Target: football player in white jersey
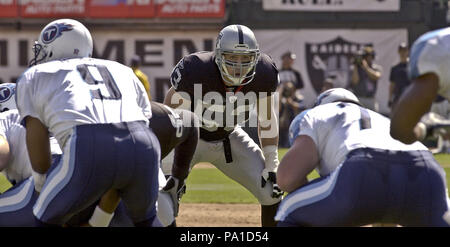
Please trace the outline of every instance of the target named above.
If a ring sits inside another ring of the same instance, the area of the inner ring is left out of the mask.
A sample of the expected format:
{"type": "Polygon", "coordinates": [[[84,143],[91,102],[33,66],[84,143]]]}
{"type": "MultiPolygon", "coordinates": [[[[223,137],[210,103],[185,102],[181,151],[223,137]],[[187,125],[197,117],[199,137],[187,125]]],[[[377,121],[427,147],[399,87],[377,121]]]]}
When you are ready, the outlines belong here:
{"type": "Polygon", "coordinates": [[[291,147],[282,160],[277,175],[277,180],[282,190],[289,192],[280,205],[276,217],[279,226],[360,226],[378,222],[399,224],[405,226],[450,226],[443,217],[448,209],[445,172],[425,146],[418,142],[408,145],[393,139],[389,134],[389,119],[375,112],[362,107],[354,94],[342,88],[328,90],[319,95],[315,107],[299,114],[292,122],[290,128],[291,147]],[[315,168],[321,177],[309,182],[306,177],[315,168]]]}
{"type": "Polygon", "coordinates": [[[116,188],[136,226],[150,226],[157,220],[155,205],[158,193],[158,169],[160,157],[159,141],[148,127],[148,120],[151,116],[151,108],[144,88],[130,68],[116,62],[91,58],[93,48],[92,37],[86,27],[77,21],[69,19],[59,19],[48,24],[42,31],[34,47],[35,54],[30,67],[18,80],[16,101],[20,116],[26,127],[26,142],[33,171],[35,187],[40,194],[33,209],[37,221],[43,225],[61,225],[68,221],[70,217],[92,204],[111,188],[116,188]],[[54,170],[46,174],[50,166],[49,132],[54,134],[63,151],[63,157],[54,170]]]}
{"type": "MultiPolygon", "coordinates": [[[[25,140],[26,129],[19,122],[20,117],[16,108],[15,97],[16,84],[10,83],[0,84],[0,170],[7,179],[13,186],[4,193],[0,195],[0,226],[34,226],[34,217],[32,213],[32,207],[39,194],[34,190],[34,182],[32,176],[32,170],[27,151],[25,140]]],[[[61,156],[61,151],[55,138],[51,137],[52,162],[57,162],[61,156]]]]}
{"type": "Polygon", "coordinates": [[[407,88],[392,111],[390,132],[393,137],[405,143],[411,143],[422,138],[429,133],[435,127],[450,126],[448,121],[442,122],[439,118],[432,121],[426,121],[421,124],[418,123],[423,115],[429,111],[432,104],[438,95],[446,98],[450,101],[450,70],[448,69],[450,65],[450,27],[437,30],[428,32],[417,39],[412,46],[408,72],[412,81],[411,85],[407,88]]]}

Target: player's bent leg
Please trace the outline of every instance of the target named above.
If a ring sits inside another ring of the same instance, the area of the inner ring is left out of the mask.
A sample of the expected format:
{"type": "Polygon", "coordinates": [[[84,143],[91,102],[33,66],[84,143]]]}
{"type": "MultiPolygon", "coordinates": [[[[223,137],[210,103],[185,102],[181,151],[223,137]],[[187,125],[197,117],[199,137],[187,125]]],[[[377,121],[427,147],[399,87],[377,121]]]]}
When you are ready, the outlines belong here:
{"type": "Polygon", "coordinates": [[[34,185],[32,176],[14,186],[7,191],[0,195],[0,227],[26,227],[37,226],[32,210],[34,203],[38,197],[38,193],[34,189],[34,185]]]}
{"type": "Polygon", "coordinates": [[[274,220],[274,216],[275,216],[279,206],[281,202],[278,202],[278,203],[271,205],[261,205],[261,225],[265,227],[275,227],[277,224],[276,220],[275,222],[274,220]]]}
{"type": "Polygon", "coordinates": [[[165,227],[171,225],[175,220],[173,207],[173,203],[171,197],[166,193],[159,192],[158,196],[157,207],[157,214],[158,218],[163,226],[165,227]]]}
{"type": "Polygon", "coordinates": [[[239,127],[238,127],[229,135],[232,158],[232,163],[226,163],[224,154],[222,153],[219,160],[213,164],[226,175],[243,186],[258,199],[259,203],[262,205],[261,216],[263,226],[275,226],[274,215],[275,217],[276,208],[281,199],[281,198],[272,198],[272,186],[269,184],[263,187],[261,185],[261,177],[262,171],[265,167],[264,158],[261,150],[258,146],[248,135],[248,134],[239,127]]]}
{"type": "Polygon", "coordinates": [[[158,173],[159,183],[159,189],[156,210],[157,208],[157,216],[162,225],[162,226],[166,227],[174,223],[175,222],[174,209],[174,204],[169,194],[161,192],[162,188],[166,185],[166,179],[162,171],[162,169],[159,169],[159,175],[158,173]]]}
{"type": "Polygon", "coordinates": [[[333,172],[327,176],[316,179],[305,185],[295,191],[290,193],[282,200],[275,218],[278,222],[277,226],[356,226],[361,225],[359,212],[356,199],[360,191],[357,185],[361,177],[356,173],[352,173],[351,168],[341,165],[333,172]]]}
{"type": "MultiPolygon", "coordinates": [[[[159,221],[156,216],[156,203],[158,195],[158,178],[160,163],[160,159],[161,153],[159,143],[154,133],[143,124],[139,123],[132,124],[128,123],[134,141],[133,150],[130,154],[129,159],[134,159],[134,167],[126,180],[122,181],[126,186],[119,189],[119,193],[124,203],[131,218],[136,226],[153,226],[155,221],[159,221]]],[[[124,163],[123,168],[131,171],[127,166],[131,165],[124,163]]]]}
{"type": "Polygon", "coordinates": [[[116,152],[114,146],[113,137],[108,130],[101,129],[97,126],[84,125],[75,127],[65,147],[62,159],[48,175],[43,188],[33,208],[33,212],[37,219],[45,223],[50,224],[62,225],[66,222],[76,213],[91,205],[99,199],[113,183],[114,173],[114,167],[110,164],[114,164],[114,157],[110,154],[116,152]]]}

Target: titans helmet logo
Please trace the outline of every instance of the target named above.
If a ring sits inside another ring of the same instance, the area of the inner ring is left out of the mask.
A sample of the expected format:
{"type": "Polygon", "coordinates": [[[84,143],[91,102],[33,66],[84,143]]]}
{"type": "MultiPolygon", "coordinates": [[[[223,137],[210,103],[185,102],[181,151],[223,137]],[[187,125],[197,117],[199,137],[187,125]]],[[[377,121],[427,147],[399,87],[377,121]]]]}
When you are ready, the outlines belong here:
{"type": "Polygon", "coordinates": [[[53,25],[52,25],[44,30],[42,34],[42,41],[44,44],[48,44],[52,42],[56,39],[61,36],[63,32],[73,30],[73,26],[70,24],[61,23],[57,23],[53,25]]]}
{"type": "Polygon", "coordinates": [[[0,86],[0,103],[6,102],[6,101],[10,99],[13,94],[12,89],[6,86],[0,86]]]}

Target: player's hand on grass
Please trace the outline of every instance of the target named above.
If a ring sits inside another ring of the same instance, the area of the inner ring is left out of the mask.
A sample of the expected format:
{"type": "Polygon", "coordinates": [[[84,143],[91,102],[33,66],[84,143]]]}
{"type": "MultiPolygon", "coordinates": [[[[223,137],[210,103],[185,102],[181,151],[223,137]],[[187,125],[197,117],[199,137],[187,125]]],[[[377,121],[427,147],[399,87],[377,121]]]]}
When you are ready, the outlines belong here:
{"type": "Polygon", "coordinates": [[[279,187],[277,184],[276,179],[276,173],[272,171],[270,171],[266,168],[265,168],[262,173],[262,177],[261,186],[262,187],[264,188],[268,182],[269,183],[272,184],[273,189],[272,192],[272,196],[273,198],[277,198],[281,197],[284,193],[279,187]]]}

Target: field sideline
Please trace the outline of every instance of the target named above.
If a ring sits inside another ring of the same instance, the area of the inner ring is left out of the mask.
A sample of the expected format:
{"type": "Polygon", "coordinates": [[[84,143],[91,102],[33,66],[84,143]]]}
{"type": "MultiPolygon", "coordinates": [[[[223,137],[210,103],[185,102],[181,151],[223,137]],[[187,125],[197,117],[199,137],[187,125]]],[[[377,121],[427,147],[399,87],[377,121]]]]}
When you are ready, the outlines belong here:
{"type": "MultiPolygon", "coordinates": [[[[259,202],[245,189],[240,185],[223,174],[217,169],[211,166],[196,166],[191,172],[187,180],[187,192],[183,197],[181,203],[226,203],[255,204],[259,202]]],[[[439,154],[434,156],[446,171],[447,184],[450,184],[450,154],[439,154]]],[[[0,192],[2,193],[12,186],[1,173],[0,175],[0,192]]],[[[279,153],[280,161],[288,149],[280,149],[279,153]]],[[[318,173],[314,172],[307,176],[311,179],[318,177],[318,173]]]]}

